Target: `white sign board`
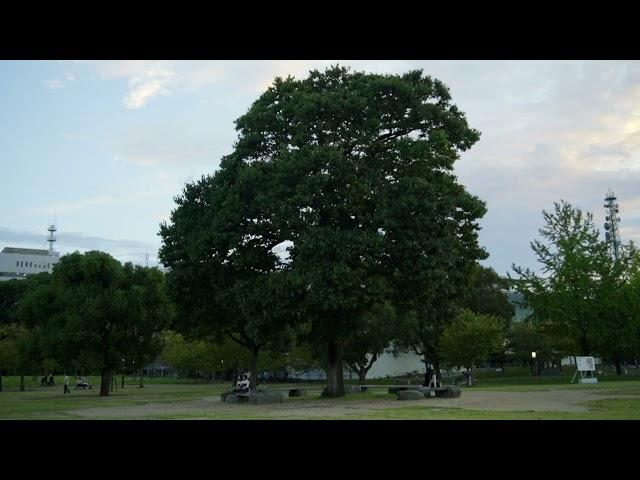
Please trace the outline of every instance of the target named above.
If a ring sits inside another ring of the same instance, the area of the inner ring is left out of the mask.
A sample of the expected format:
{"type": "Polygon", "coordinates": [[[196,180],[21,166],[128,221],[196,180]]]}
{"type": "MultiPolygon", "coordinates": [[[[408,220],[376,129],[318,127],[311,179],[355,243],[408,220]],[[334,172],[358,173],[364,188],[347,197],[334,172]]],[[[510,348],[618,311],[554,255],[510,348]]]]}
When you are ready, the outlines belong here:
{"type": "Polygon", "coordinates": [[[594,357],[575,357],[576,359],[577,370],[580,371],[595,371],[595,364],[594,357]]]}

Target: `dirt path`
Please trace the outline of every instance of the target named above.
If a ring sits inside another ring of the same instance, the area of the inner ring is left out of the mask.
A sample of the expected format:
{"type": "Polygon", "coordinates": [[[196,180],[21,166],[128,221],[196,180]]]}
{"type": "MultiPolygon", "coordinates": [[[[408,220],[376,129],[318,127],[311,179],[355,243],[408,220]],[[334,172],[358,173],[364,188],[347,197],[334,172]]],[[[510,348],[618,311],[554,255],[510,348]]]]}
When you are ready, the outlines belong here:
{"type": "Polygon", "coordinates": [[[73,417],[90,419],[143,419],[158,416],[187,416],[194,418],[210,416],[213,410],[223,418],[243,418],[247,415],[268,419],[285,418],[315,418],[338,417],[384,409],[411,406],[424,406],[492,411],[550,411],[585,412],[590,410],[583,403],[593,400],[621,397],[601,390],[551,390],[530,392],[480,391],[464,391],[461,397],[454,399],[444,399],[432,398],[425,400],[411,401],[383,400],[369,399],[361,401],[301,400],[290,400],[282,404],[256,406],[241,404],[223,404],[218,396],[211,396],[196,400],[167,403],[149,403],[143,405],[78,409],[65,412],[73,417]]]}

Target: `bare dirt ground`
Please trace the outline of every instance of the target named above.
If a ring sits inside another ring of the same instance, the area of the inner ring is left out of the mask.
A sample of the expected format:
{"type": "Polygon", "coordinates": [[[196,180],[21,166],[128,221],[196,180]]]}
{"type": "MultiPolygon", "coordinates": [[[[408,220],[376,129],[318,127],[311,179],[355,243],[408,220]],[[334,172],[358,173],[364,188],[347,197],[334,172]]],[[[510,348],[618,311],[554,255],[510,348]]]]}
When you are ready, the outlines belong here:
{"type": "Polygon", "coordinates": [[[548,411],[585,412],[590,410],[583,403],[594,400],[620,397],[600,390],[550,390],[541,391],[516,392],[500,391],[464,391],[460,398],[452,399],[441,399],[435,398],[413,401],[401,401],[390,399],[368,399],[360,401],[336,401],[323,399],[313,400],[289,400],[281,404],[268,405],[226,404],[221,402],[219,396],[204,397],[200,400],[168,403],[149,403],[144,405],[78,409],[66,411],[72,417],[90,419],[133,419],[181,417],[196,418],[253,418],[257,417],[266,419],[289,418],[326,418],[347,417],[353,414],[365,414],[375,410],[413,406],[418,406],[493,411],[548,411]]]}

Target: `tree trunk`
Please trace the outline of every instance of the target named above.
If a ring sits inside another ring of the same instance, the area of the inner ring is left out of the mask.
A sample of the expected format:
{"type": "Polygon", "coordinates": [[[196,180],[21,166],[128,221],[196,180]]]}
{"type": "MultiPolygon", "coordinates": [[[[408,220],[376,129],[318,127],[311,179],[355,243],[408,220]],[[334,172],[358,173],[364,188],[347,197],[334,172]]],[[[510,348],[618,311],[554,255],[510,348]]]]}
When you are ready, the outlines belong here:
{"type": "Polygon", "coordinates": [[[590,346],[588,341],[586,337],[587,336],[583,334],[580,339],[580,345],[582,352],[582,356],[589,356],[590,354],[590,346]]]}
{"type": "Polygon", "coordinates": [[[122,374],[121,381],[121,388],[124,389],[124,374],[122,374]]]}
{"type": "Polygon", "coordinates": [[[0,391],[2,391],[2,371],[0,371],[0,391]]]}
{"type": "Polygon", "coordinates": [[[622,375],[622,366],[621,359],[617,356],[615,356],[614,359],[616,370],[616,372],[618,376],[622,375]]]}
{"type": "Polygon", "coordinates": [[[24,374],[21,374],[20,377],[20,391],[25,391],[25,378],[24,374]]]}
{"type": "Polygon", "coordinates": [[[109,389],[111,378],[111,373],[109,369],[105,368],[104,367],[101,371],[101,379],[100,392],[100,396],[109,396],[109,389]]]}
{"type": "Polygon", "coordinates": [[[259,347],[255,347],[251,349],[250,368],[250,389],[253,390],[256,388],[258,379],[257,374],[258,376],[257,366],[258,356],[260,348],[259,347]]]}
{"type": "Polygon", "coordinates": [[[104,366],[101,370],[101,375],[100,396],[109,396],[109,389],[111,378],[111,370],[107,367],[108,363],[108,356],[109,348],[108,339],[109,331],[104,331],[101,340],[102,348],[103,364],[104,366]]]}
{"type": "Polygon", "coordinates": [[[430,384],[433,371],[431,368],[431,364],[429,359],[426,354],[423,354],[425,366],[425,378],[423,386],[427,387],[430,384]]]}
{"type": "Polygon", "coordinates": [[[328,343],[328,359],[327,382],[327,397],[340,397],[345,395],[343,373],[342,344],[336,341],[332,341],[328,343]]]}
{"type": "Polygon", "coordinates": [[[140,373],[140,379],[139,388],[144,388],[143,377],[143,371],[141,368],[140,373]]]}
{"type": "Polygon", "coordinates": [[[436,376],[436,385],[437,387],[440,382],[441,376],[441,367],[440,360],[437,354],[433,354],[433,360],[434,372],[436,376]]]}
{"type": "Polygon", "coordinates": [[[365,385],[366,383],[366,381],[367,369],[363,367],[359,370],[358,371],[359,381],[359,385],[365,385]]]}

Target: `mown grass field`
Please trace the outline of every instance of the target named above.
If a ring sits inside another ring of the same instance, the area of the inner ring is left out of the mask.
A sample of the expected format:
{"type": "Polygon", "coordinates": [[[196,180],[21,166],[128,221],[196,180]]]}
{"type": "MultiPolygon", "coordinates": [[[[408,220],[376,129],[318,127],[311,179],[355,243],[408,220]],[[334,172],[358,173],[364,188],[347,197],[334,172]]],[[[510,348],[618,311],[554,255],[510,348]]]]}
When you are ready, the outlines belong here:
{"type": "MultiPolygon", "coordinates": [[[[321,384],[297,385],[308,388],[308,396],[299,398],[289,398],[283,404],[269,405],[228,405],[219,402],[219,395],[229,388],[229,383],[195,383],[189,379],[178,380],[167,378],[145,379],[145,388],[139,388],[137,379],[127,378],[125,388],[112,391],[109,397],[98,397],[99,378],[90,377],[95,389],[86,391],[73,389],[69,395],[63,395],[62,377],[56,377],[56,387],[39,387],[39,378],[26,377],[26,392],[18,391],[19,379],[15,377],[3,377],[3,390],[0,394],[0,419],[205,419],[309,419],[384,420],[494,420],[546,420],[586,420],[640,420],[640,378],[632,375],[621,377],[608,376],[596,385],[569,384],[571,377],[522,377],[505,375],[501,378],[479,375],[477,387],[463,387],[462,397],[467,403],[451,400],[400,402],[384,388],[375,388],[364,394],[351,394],[339,399],[320,399],[321,384]],[[536,408],[536,404],[526,410],[510,409],[515,399],[533,397],[543,400],[548,396],[561,396],[568,405],[552,411],[536,408]],[[505,408],[501,408],[501,398],[505,399],[505,408]],[[491,396],[491,400],[484,401],[482,396],[491,396]]],[[[269,385],[270,389],[284,385],[269,385]]]]}

